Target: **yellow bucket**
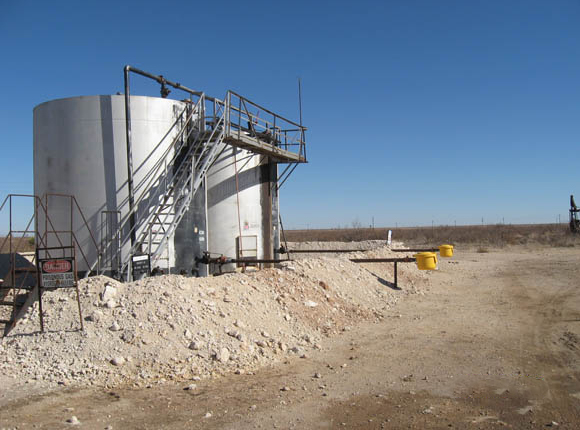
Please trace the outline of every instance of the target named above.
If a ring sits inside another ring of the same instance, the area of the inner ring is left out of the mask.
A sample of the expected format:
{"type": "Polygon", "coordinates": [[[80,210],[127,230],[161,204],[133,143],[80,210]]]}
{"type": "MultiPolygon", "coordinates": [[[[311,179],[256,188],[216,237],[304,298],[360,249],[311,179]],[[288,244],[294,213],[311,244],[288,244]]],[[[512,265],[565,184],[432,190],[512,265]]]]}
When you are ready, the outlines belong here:
{"type": "Polygon", "coordinates": [[[453,255],[453,245],[444,244],[439,247],[439,252],[441,257],[452,257],[453,255]]]}
{"type": "Polygon", "coordinates": [[[432,252],[420,252],[422,253],[415,254],[413,258],[416,258],[416,262],[419,270],[435,270],[437,263],[437,258],[436,253],[432,252]]]}

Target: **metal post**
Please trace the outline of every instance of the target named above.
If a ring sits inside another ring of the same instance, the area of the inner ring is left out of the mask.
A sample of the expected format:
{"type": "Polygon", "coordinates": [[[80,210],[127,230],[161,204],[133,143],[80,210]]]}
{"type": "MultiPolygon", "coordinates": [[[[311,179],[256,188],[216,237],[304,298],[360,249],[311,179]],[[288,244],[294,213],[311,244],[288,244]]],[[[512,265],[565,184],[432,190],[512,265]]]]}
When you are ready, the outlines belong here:
{"type": "MultiPolygon", "coordinates": [[[[45,195],[44,219],[45,221],[44,232],[44,236],[45,246],[49,246],[48,233],[48,195],[45,195]]],[[[39,201],[42,203],[42,200],[39,201]]]]}
{"type": "MultiPolygon", "coordinates": [[[[241,118],[242,114],[241,105],[241,99],[242,98],[238,97],[239,104],[238,109],[238,126],[237,124],[238,132],[238,140],[240,139],[241,131],[241,118]]],[[[250,136],[252,133],[253,126],[252,122],[252,118],[249,117],[249,114],[248,116],[248,120],[250,124],[250,136]]]]}
{"type": "Polygon", "coordinates": [[[75,283],[76,295],[78,307],[79,314],[79,318],[81,329],[81,331],[84,331],[83,317],[82,314],[80,298],[80,294],[79,290],[77,274],[76,261],[76,252],[75,247],[72,247],[72,253],[73,261],[75,266],[73,270],[75,283]]]}
{"type": "Polygon", "coordinates": [[[306,149],[304,143],[305,140],[303,124],[302,119],[302,97],[301,84],[301,80],[299,77],[298,81],[299,97],[299,105],[300,127],[300,136],[299,151],[299,155],[302,155],[305,159],[306,157],[306,149]]]}
{"type": "Polygon", "coordinates": [[[131,138],[131,123],[130,100],[130,84],[129,77],[130,67],[125,65],[124,72],[125,100],[126,132],[126,141],[127,163],[127,172],[128,196],[130,216],[129,222],[130,234],[130,244],[132,248],[136,241],[134,204],[133,185],[132,145],[131,138]]]}
{"type": "Polygon", "coordinates": [[[395,261],[394,264],[394,287],[397,288],[398,288],[398,284],[397,269],[397,261],[395,261]]]}
{"type": "Polygon", "coordinates": [[[35,253],[36,254],[37,268],[37,284],[38,292],[39,312],[39,316],[41,332],[44,333],[43,308],[42,305],[42,287],[43,289],[41,278],[40,271],[41,273],[41,268],[39,262],[39,253],[38,248],[35,253]]]}
{"type": "Polygon", "coordinates": [[[74,246],[73,235],[74,229],[73,210],[74,212],[73,205],[73,200],[72,196],[69,197],[70,203],[70,246],[74,246]]]}

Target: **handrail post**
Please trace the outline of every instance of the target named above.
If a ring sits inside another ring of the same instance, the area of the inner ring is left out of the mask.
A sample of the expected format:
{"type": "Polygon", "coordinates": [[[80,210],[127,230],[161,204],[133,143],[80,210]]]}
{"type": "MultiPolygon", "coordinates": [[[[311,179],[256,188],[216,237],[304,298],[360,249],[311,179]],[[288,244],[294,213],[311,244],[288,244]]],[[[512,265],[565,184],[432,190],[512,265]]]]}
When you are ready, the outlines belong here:
{"type": "MultiPolygon", "coordinates": [[[[238,97],[238,102],[239,100],[238,107],[238,140],[240,139],[241,133],[241,105],[242,101],[240,97],[238,97]]],[[[251,118],[248,118],[250,122],[250,125],[252,125],[252,121],[251,118]]]]}
{"type": "Polygon", "coordinates": [[[226,123],[224,125],[224,129],[229,136],[230,132],[230,102],[231,102],[230,98],[231,96],[229,90],[226,95],[224,106],[225,111],[224,114],[224,118],[226,123]]]}

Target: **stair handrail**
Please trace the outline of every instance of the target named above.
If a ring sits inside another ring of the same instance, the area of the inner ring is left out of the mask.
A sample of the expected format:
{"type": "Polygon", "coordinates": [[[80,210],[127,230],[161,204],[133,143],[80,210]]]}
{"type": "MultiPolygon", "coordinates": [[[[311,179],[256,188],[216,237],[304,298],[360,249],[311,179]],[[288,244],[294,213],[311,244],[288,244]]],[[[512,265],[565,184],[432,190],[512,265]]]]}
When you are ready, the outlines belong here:
{"type": "MultiPolygon", "coordinates": [[[[140,226],[138,221],[127,233],[124,240],[122,233],[130,219],[131,214],[136,214],[140,204],[144,199],[147,194],[153,187],[156,182],[162,180],[160,177],[155,175],[160,169],[167,162],[167,158],[173,148],[173,155],[169,163],[174,162],[177,152],[175,149],[176,144],[180,141],[184,131],[189,125],[193,116],[199,109],[203,101],[203,92],[197,102],[189,111],[189,113],[183,125],[166,149],[158,159],[153,168],[149,170],[142,180],[138,184],[135,189],[141,188],[146,181],[149,181],[141,194],[135,202],[132,209],[126,212],[119,221],[118,228],[112,236],[113,239],[117,234],[121,237],[120,246],[121,250],[130,237],[132,232],[137,231],[140,226]]],[[[184,113],[188,110],[189,106],[186,106],[159,143],[152,151],[153,152],[158,148],[161,143],[181,121],[184,113]]],[[[99,261],[95,261],[89,268],[89,272],[93,272],[99,261]]],[[[128,197],[119,205],[118,209],[123,208],[128,202],[128,197]]],[[[110,239],[105,246],[110,246],[112,239],[110,239]]],[[[155,197],[154,194],[151,198],[155,197]]]]}
{"type": "MultiPolygon", "coordinates": [[[[157,216],[162,225],[170,224],[168,228],[164,230],[160,240],[155,249],[151,254],[153,263],[157,261],[165,245],[167,240],[181,220],[186,208],[200,185],[201,180],[205,175],[208,169],[214,162],[216,158],[206,155],[216,149],[223,140],[224,132],[223,122],[225,121],[223,113],[219,120],[212,129],[211,134],[205,139],[201,139],[202,133],[197,134],[195,142],[190,145],[187,154],[183,157],[182,164],[177,168],[177,173],[173,178],[172,192],[176,189],[178,184],[183,184],[183,190],[189,182],[193,183],[184,200],[175,198],[178,196],[172,196],[175,202],[170,206],[176,209],[173,214],[167,213],[163,214],[159,214],[158,210],[152,211],[147,221],[141,224],[149,225],[152,218],[157,216]],[[201,145],[202,149],[201,156],[197,158],[195,164],[189,172],[186,177],[184,177],[187,171],[185,164],[191,160],[194,152],[201,145]],[[207,143],[214,141],[213,147],[209,149],[207,143]],[[169,216],[175,217],[170,223],[166,221],[169,216]],[[216,140],[215,134],[220,129],[220,134],[216,140]],[[196,179],[191,181],[195,173],[196,179]],[[164,216],[162,221],[159,215],[164,216]]],[[[139,238],[131,249],[121,269],[122,274],[126,269],[130,259],[138,247],[142,245],[147,237],[147,230],[143,230],[139,238]]],[[[160,232],[156,231],[153,239],[149,233],[150,240],[158,238],[160,232]]]]}
{"type": "MultiPolygon", "coordinates": [[[[143,201],[144,197],[155,181],[159,180],[159,176],[156,175],[166,160],[167,157],[181,137],[181,134],[178,134],[167,147],[164,152],[160,155],[152,168],[151,168],[134,188],[134,193],[135,193],[144,186],[145,182],[149,181],[143,192],[139,196],[135,202],[133,210],[128,211],[123,215],[121,217],[119,224],[120,226],[124,226],[132,213],[136,213],[139,204],[143,201]]],[[[135,170],[135,173],[141,169],[145,164],[146,160],[153,154],[170,133],[181,121],[185,112],[187,111],[188,107],[186,106],[157,145],[152,150],[141,165],[135,170]]],[[[118,205],[117,210],[121,211],[129,202],[129,198],[128,196],[118,205]]],[[[188,116],[184,125],[185,127],[190,122],[195,107],[188,116]]],[[[126,186],[126,182],[121,185],[121,188],[126,186]]]]}
{"type": "MultiPolygon", "coordinates": [[[[190,173],[184,181],[184,183],[190,182],[195,172],[196,177],[193,181],[192,187],[186,200],[186,201],[181,204],[181,210],[188,205],[191,199],[199,187],[201,181],[217,157],[207,156],[209,157],[201,158],[203,161],[203,166],[192,168],[190,173]]],[[[183,210],[176,214],[175,217],[170,226],[164,233],[159,245],[157,247],[156,251],[152,253],[152,258],[153,262],[157,261],[160,253],[165,243],[181,220],[185,211],[183,210]]],[[[213,146],[209,151],[217,152],[218,146],[222,143],[224,135],[224,127],[219,125],[226,120],[222,116],[212,131],[212,132],[206,142],[211,142],[214,140],[216,131],[219,129],[220,133],[213,146]]]]}
{"type": "MultiPolygon", "coordinates": [[[[152,190],[155,183],[163,181],[170,184],[174,184],[175,172],[165,172],[164,178],[152,176],[147,187],[144,190],[135,202],[133,210],[134,214],[138,209],[139,205],[145,198],[145,196],[154,201],[162,195],[162,188],[158,187],[153,194],[147,194],[152,190]]],[[[185,129],[189,126],[189,120],[185,123],[172,143],[164,153],[165,157],[167,157],[173,148],[172,158],[168,161],[160,158],[159,162],[159,166],[164,165],[167,169],[167,164],[172,165],[178,156],[178,152],[174,147],[181,138],[185,129]]],[[[136,222],[134,226],[128,232],[124,240],[121,241],[121,247],[123,247],[127,242],[132,232],[136,232],[146,221],[136,222]]],[[[192,118],[195,111],[197,111],[202,102],[202,98],[201,96],[198,102],[191,111],[189,117],[192,118]]],[[[149,218],[154,212],[150,206],[147,218],[149,218]]],[[[123,220],[119,230],[120,230],[124,227],[123,220]]],[[[160,204],[158,203],[152,207],[155,208],[160,204]]],[[[132,248],[139,242],[136,241],[132,248]]],[[[158,173],[159,169],[158,169],[153,173],[158,173]]],[[[130,254],[134,253],[133,248],[130,254]]],[[[167,198],[163,201],[166,202],[167,198]]]]}
{"type": "MultiPolygon", "coordinates": [[[[157,217],[161,224],[165,223],[169,213],[164,213],[165,217],[161,221],[159,210],[161,206],[166,206],[170,198],[173,198],[173,202],[170,206],[172,208],[178,204],[179,199],[173,193],[179,183],[183,182],[182,178],[183,172],[186,172],[185,163],[189,160],[191,153],[195,148],[198,143],[198,136],[196,136],[196,140],[191,144],[190,148],[177,168],[175,172],[173,172],[169,185],[166,189],[160,202],[150,212],[146,220],[141,224],[146,225],[150,225],[153,218],[157,217]]],[[[155,232],[154,237],[151,236],[151,232],[143,229],[138,239],[131,249],[129,255],[133,254],[139,246],[142,246],[148,234],[150,241],[157,239],[159,232],[155,232]]],[[[157,195],[157,197],[161,197],[161,195],[157,195]]]]}

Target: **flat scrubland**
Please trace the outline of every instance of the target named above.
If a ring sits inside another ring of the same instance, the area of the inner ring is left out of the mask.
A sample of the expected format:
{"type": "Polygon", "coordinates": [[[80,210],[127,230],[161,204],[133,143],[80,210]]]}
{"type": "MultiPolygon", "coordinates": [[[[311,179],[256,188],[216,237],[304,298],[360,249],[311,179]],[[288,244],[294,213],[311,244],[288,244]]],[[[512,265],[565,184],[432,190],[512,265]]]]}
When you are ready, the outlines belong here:
{"type": "Polygon", "coordinates": [[[492,248],[519,245],[537,244],[560,247],[567,247],[580,246],[580,235],[575,235],[570,232],[567,224],[534,224],[516,225],[497,224],[493,225],[445,226],[426,227],[382,228],[322,229],[296,230],[285,230],[286,239],[291,242],[316,241],[340,241],[387,240],[388,231],[392,229],[392,238],[409,246],[428,245],[435,246],[445,243],[466,245],[485,248],[492,248]]]}

